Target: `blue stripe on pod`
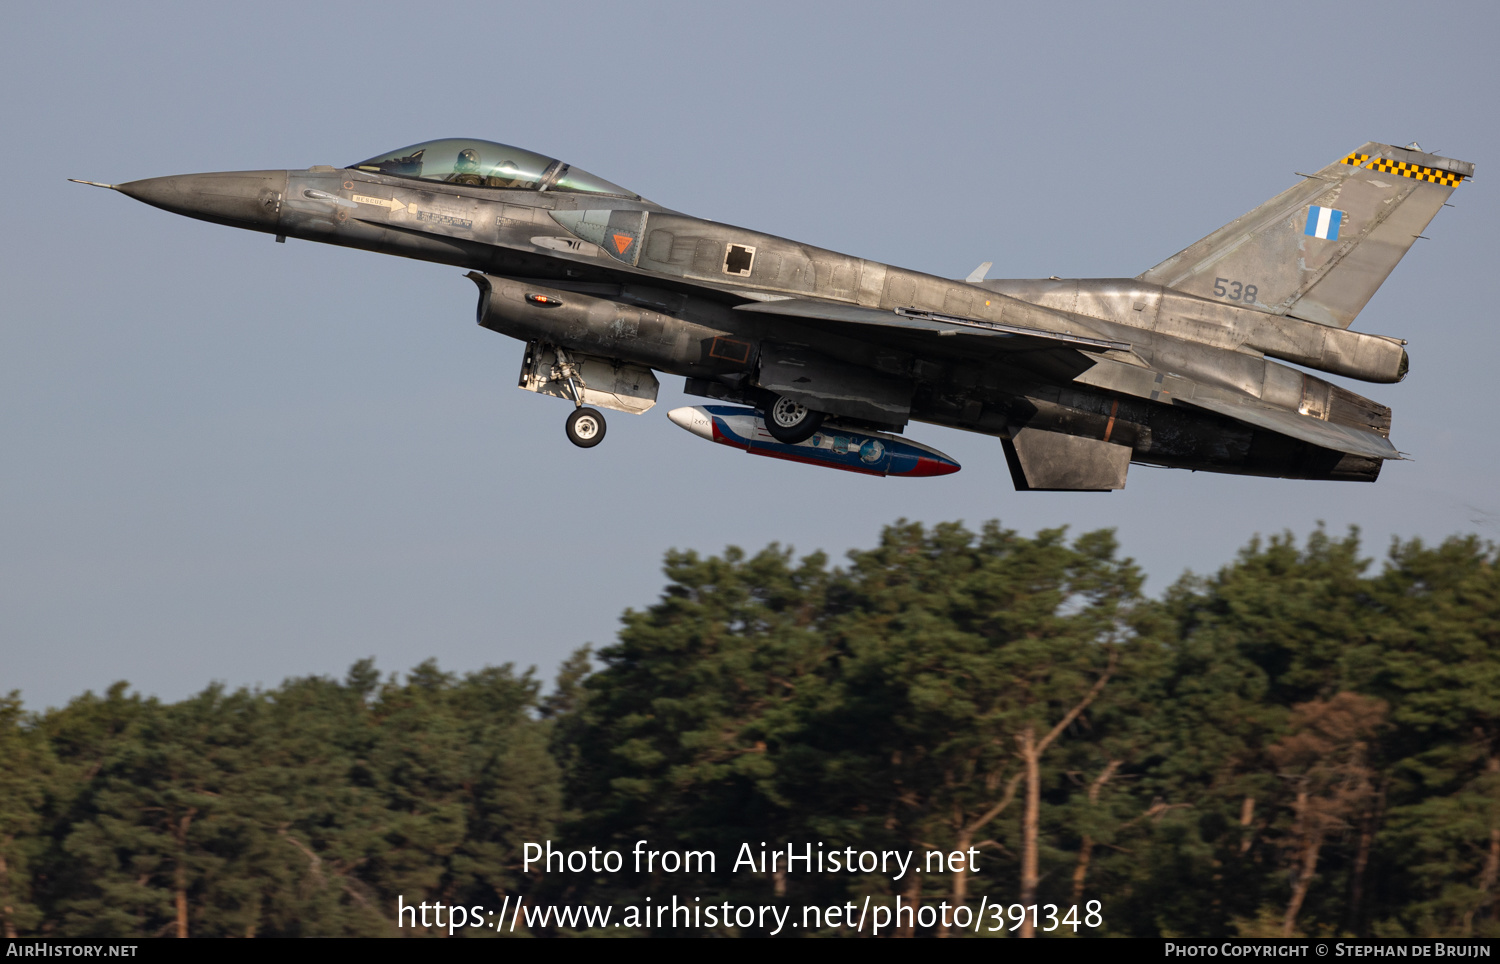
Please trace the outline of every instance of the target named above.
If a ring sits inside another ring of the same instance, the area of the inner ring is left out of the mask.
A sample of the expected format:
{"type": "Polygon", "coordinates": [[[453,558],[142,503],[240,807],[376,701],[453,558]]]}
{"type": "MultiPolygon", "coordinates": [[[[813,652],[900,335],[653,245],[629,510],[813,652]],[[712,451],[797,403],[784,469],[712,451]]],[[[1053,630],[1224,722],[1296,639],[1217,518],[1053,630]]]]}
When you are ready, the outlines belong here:
{"type": "Polygon", "coordinates": [[[949,474],[958,470],[958,463],[935,450],[881,433],[874,433],[833,424],[821,429],[806,441],[794,444],[783,443],[770,436],[756,410],[732,406],[711,405],[702,407],[713,419],[715,440],[760,455],[879,476],[892,475],[920,476],[949,474]]]}

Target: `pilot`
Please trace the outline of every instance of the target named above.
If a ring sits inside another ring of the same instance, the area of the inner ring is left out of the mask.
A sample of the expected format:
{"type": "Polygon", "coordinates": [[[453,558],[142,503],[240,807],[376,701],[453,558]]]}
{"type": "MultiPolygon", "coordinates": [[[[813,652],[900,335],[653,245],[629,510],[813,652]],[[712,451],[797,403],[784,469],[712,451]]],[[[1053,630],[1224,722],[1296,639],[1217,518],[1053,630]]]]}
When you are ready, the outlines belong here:
{"type": "Polygon", "coordinates": [[[531,185],[525,179],[519,167],[511,160],[507,160],[497,166],[488,180],[489,186],[503,188],[527,187],[531,185]]]}
{"type": "Polygon", "coordinates": [[[478,152],[471,148],[466,148],[459,153],[454,166],[454,173],[450,179],[450,183],[478,186],[484,185],[484,179],[479,172],[480,168],[478,152]]]}

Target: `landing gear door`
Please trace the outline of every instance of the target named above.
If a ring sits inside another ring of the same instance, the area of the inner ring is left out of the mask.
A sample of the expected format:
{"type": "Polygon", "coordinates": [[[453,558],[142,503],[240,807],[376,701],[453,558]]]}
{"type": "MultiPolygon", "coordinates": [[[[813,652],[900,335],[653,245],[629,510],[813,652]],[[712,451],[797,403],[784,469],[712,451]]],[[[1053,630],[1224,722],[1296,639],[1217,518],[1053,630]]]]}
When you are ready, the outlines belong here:
{"type": "Polygon", "coordinates": [[[558,355],[555,349],[533,342],[528,344],[519,382],[519,388],[587,405],[634,414],[643,414],[656,404],[659,383],[651,369],[641,366],[621,363],[608,359],[568,352],[567,357],[571,363],[579,389],[580,397],[576,399],[566,378],[562,376],[558,355]]]}
{"type": "Polygon", "coordinates": [[[909,420],[913,387],[910,382],[838,360],[799,346],[766,343],[762,345],[757,380],[758,386],[808,408],[838,417],[858,419],[899,428],[909,420]]]}

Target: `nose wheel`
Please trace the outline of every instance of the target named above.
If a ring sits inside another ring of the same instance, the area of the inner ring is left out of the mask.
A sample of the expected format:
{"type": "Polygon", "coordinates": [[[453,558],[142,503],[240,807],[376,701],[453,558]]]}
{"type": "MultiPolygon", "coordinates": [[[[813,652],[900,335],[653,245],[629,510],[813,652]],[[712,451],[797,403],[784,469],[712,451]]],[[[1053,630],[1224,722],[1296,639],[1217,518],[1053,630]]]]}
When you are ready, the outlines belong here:
{"type": "Polygon", "coordinates": [[[599,411],[588,407],[579,407],[569,414],[565,424],[567,437],[573,444],[582,448],[590,448],[602,442],[606,432],[605,419],[599,411]]]}

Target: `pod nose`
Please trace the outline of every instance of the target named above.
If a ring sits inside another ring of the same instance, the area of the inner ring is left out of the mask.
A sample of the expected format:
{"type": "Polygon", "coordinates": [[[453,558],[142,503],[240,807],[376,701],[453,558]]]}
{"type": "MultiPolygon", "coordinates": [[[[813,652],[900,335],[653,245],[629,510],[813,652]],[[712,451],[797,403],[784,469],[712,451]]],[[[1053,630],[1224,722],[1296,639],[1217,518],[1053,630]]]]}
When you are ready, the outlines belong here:
{"type": "Polygon", "coordinates": [[[669,411],[668,416],[673,423],[702,438],[714,440],[711,416],[702,407],[683,407],[669,411]]]}
{"type": "Polygon", "coordinates": [[[288,172],[284,170],[188,174],[146,179],[115,185],[116,190],[140,201],[181,215],[253,230],[274,231],[279,220],[281,204],[286,188],[288,172]]]}

